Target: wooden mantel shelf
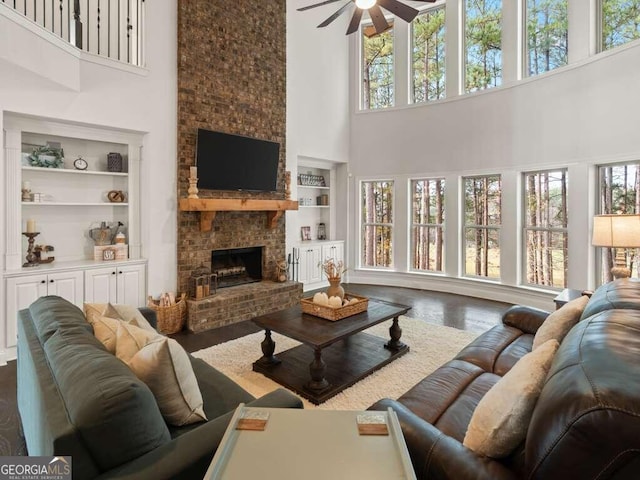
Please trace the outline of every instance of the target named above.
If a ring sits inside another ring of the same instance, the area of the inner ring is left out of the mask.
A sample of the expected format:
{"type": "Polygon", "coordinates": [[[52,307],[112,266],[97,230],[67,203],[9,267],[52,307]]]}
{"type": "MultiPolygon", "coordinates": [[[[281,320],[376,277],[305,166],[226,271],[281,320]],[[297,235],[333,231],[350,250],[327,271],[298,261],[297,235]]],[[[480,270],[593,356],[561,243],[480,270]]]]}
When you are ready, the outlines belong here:
{"type": "Polygon", "coordinates": [[[213,221],[218,211],[263,211],[267,212],[268,227],[272,229],[276,227],[279,219],[286,210],[298,210],[298,202],[290,200],[271,200],[249,199],[194,199],[184,198],[179,200],[179,207],[180,211],[193,211],[200,212],[200,232],[207,232],[211,230],[213,221]]]}

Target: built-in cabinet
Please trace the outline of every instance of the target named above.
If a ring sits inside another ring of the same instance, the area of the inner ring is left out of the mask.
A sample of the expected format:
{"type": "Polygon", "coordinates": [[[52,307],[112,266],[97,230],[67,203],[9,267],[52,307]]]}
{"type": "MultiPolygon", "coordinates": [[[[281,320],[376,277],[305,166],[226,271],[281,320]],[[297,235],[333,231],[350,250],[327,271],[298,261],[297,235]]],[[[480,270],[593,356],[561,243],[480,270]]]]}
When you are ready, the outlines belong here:
{"type": "Polygon", "coordinates": [[[322,268],[322,262],[328,259],[332,259],[336,262],[340,261],[344,262],[344,241],[330,241],[318,242],[312,241],[310,242],[304,242],[299,245],[299,272],[298,281],[302,283],[305,291],[327,286],[328,282],[322,268]]]}
{"type": "Polygon", "coordinates": [[[146,302],[146,260],[141,259],[139,176],[143,133],[70,123],[8,113],[3,116],[4,143],[3,184],[5,209],[4,236],[1,240],[5,307],[0,337],[0,363],[15,357],[17,313],[42,295],[58,295],[81,307],[83,302],[116,303],[143,306],[146,302]],[[107,236],[112,244],[117,225],[125,236],[126,248],[114,249],[111,257],[94,252],[96,233],[102,224],[113,228],[107,236]],[[50,247],[42,260],[53,257],[53,262],[24,267],[28,248],[27,236],[23,232],[38,231],[33,244],[50,247]],[[54,169],[32,163],[29,158],[36,148],[53,147],[64,159],[63,164],[54,169]]]}

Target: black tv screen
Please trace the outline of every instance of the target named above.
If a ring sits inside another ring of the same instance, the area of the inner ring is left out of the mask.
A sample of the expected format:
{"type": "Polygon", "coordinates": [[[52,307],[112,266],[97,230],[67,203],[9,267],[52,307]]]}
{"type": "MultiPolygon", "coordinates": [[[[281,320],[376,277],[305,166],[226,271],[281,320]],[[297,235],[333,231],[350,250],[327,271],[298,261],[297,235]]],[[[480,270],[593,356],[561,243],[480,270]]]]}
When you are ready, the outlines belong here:
{"type": "Polygon", "coordinates": [[[201,129],[198,129],[196,159],[199,189],[226,190],[277,191],[277,177],[280,147],[279,143],[201,129]]]}

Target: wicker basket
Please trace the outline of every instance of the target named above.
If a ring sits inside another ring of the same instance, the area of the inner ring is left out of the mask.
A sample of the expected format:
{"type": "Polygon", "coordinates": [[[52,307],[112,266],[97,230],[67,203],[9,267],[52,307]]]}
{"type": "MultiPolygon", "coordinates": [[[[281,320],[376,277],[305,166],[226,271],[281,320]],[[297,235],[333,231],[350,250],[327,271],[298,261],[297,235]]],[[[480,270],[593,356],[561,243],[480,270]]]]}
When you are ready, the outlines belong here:
{"type": "Polygon", "coordinates": [[[157,327],[158,331],[164,334],[170,334],[175,333],[181,330],[185,324],[187,313],[187,309],[186,294],[183,293],[178,301],[174,305],[168,306],[159,306],[157,301],[155,301],[150,295],[148,299],[148,307],[156,312],[157,320],[157,327]]]}
{"type": "Polygon", "coordinates": [[[345,298],[350,300],[354,298],[360,300],[356,303],[340,307],[333,307],[314,303],[312,297],[301,299],[301,307],[303,312],[309,314],[331,321],[335,321],[364,312],[368,307],[368,299],[369,298],[350,294],[345,294],[345,298]]]}

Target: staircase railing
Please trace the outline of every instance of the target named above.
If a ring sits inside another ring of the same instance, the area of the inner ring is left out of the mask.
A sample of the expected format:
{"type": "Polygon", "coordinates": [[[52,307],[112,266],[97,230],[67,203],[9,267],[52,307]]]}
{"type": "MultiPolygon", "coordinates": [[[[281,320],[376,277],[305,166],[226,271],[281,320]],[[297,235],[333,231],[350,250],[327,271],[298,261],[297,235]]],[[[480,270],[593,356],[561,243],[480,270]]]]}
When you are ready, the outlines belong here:
{"type": "Polygon", "coordinates": [[[144,40],[145,0],[1,0],[1,3],[22,14],[32,21],[78,48],[88,52],[138,66],[144,66],[144,40]]]}

